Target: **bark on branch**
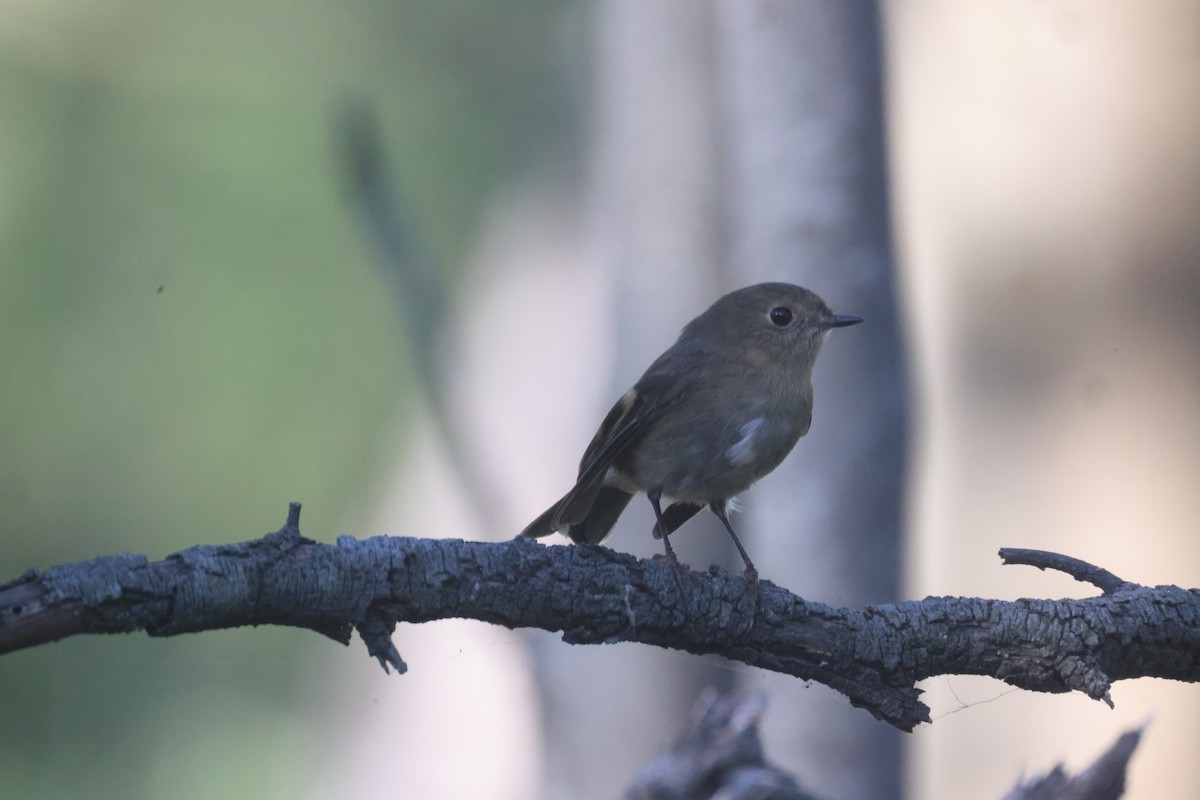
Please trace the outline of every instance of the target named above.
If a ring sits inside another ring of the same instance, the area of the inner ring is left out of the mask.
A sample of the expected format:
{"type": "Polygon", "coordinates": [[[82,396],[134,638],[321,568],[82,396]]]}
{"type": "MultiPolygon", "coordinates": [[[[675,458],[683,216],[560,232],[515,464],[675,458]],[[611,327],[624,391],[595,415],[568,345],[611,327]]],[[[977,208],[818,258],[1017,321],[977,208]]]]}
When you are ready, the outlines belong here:
{"type": "Polygon", "coordinates": [[[1025,689],[1050,692],[1080,691],[1109,703],[1112,681],[1143,676],[1200,681],[1200,591],[1170,586],[1140,587],[1078,561],[1051,554],[1011,556],[1039,566],[1073,565],[1071,574],[1102,582],[1107,594],[1080,600],[938,598],[843,610],[807,601],[766,581],[755,586],[719,568],[683,574],[658,561],[642,560],[598,546],[546,546],[527,540],[494,543],[385,537],[360,540],[344,536],[329,546],[300,536],[298,504],[293,504],[285,527],[259,539],[230,545],[193,547],[154,562],[141,555],[121,554],[26,573],[0,587],[0,654],[84,633],[146,632],[154,637],[249,625],[273,624],[312,629],[346,645],[355,629],[384,668],[407,669],[391,639],[395,624],[457,617],[478,619],[511,628],[532,627],[559,632],[572,644],[637,642],[723,657],[825,684],[845,694],[851,703],[906,731],[930,719],[915,682],[940,674],[986,674],[1025,689]]]}

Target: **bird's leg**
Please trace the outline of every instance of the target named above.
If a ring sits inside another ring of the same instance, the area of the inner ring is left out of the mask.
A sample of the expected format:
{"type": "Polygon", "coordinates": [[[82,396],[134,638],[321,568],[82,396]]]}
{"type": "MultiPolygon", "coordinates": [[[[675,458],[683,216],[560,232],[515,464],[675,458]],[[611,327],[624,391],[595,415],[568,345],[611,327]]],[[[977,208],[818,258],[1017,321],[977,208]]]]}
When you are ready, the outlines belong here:
{"type": "Polygon", "coordinates": [[[745,564],[745,569],[742,577],[747,581],[756,583],[758,579],[758,573],[744,548],[740,542],[727,516],[725,502],[715,502],[710,503],[710,508],[722,523],[731,537],[737,549],[745,564]]]}
{"type": "Polygon", "coordinates": [[[683,567],[670,543],[666,525],[663,521],[663,514],[660,503],[662,494],[662,490],[656,488],[647,491],[647,496],[651,503],[656,517],[656,530],[661,530],[667,559],[672,566],[678,569],[683,567]]]}

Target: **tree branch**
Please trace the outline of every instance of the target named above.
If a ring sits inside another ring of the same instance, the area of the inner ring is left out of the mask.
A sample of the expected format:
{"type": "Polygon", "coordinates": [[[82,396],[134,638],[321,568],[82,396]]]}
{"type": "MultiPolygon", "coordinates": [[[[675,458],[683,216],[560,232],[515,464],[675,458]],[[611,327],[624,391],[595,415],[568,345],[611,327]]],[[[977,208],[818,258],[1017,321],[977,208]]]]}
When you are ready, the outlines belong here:
{"type": "Polygon", "coordinates": [[[813,796],[802,790],[793,777],[765,759],[759,733],[760,722],[766,709],[766,696],[760,693],[743,697],[730,695],[720,697],[715,690],[707,689],[696,702],[686,728],[671,746],[658,755],[639,775],[626,792],[625,800],[688,800],[692,798],[719,798],[723,800],[816,800],[813,796]]]}
{"type": "MultiPolygon", "coordinates": [[[[640,773],[626,792],[625,800],[684,800],[700,797],[727,800],[816,800],[801,788],[795,779],[765,758],[758,730],[766,709],[766,697],[761,694],[720,696],[710,688],[697,700],[688,723],[675,742],[663,751],[640,773]]],[[[1019,782],[1003,800],[1117,800],[1124,795],[1129,762],[1139,743],[1144,727],[1125,732],[1090,765],[1073,777],[1059,764],[1044,775],[1019,782]]]]}
{"type": "Polygon", "coordinates": [[[1135,586],[1109,571],[1072,557],[1045,551],[1016,548],[1002,548],[999,552],[1003,564],[1034,566],[1041,570],[1052,569],[1063,572],[1081,582],[1093,584],[1107,596],[1121,589],[1135,586]]]}
{"type": "Polygon", "coordinates": [[[940,674],[986,674],[1027,690],[1054,692],[1077,690],[1112,704],[1109,692],[1112,681],[1143,676],[1200,681],[1200,592],[1171,586],[1143,587],[1128,584],[1101,597],[1073,600],[940,598],[843,610],[807,601],[769,582],[752,585],[718,567],[683,574],[665,564],[587,545],[546,546],[527,540],[494,543],[386,537],[358,541],[345,535],[329,546],[300,536],[298,504],[293,504],[286,526],[263,538],[231,545],[193,547],[153,563],[141,555],[121,554],[27,573],[0,587],[0,654],[84,633],[146,632],[154,637],[248,625],[274,624],[311,629],[346,645],[355,629],[384,668],[406,669],[390,638],[396,623],[468,617],[512,628],[532,627],[561,632],[573,644],[636,642],[718,656],[828,685],[846,695],[851,703],[906,731],[930,718],[914,682],[940,674]]]}
{"type": "Polygon", "coordinates": [[[1125,732],[1093,763],[1074,777],[1070,776],[1061,763],[1045,775],[1020,784],[1007,794],[1003,800],[1117,800],[1124,796],[1129,763],[1140,741],[1144,727],[1125,732]]]}

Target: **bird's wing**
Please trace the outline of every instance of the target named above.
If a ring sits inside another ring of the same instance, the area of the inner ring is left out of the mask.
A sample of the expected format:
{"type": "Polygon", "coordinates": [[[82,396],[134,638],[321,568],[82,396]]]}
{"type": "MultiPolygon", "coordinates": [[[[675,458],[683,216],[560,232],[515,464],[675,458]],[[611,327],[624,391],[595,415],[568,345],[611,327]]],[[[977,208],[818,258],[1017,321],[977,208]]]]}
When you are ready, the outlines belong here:
{"type": "Polygon", "coordinates": [[[684,396],[690,383],[689,376],[649,372],[616,403],[605,418],[581,459],[577,482],[586,482],[598,476],[603,477],[618,455],[684,396]]]}
{"type": "Polygon", "coordinates": [[[657,419],[684,396],[691,383],[691,377],[656,370],[652,367],[635,386],[617,401],[605,418],[582,457],[576,485],[560,502],[553,519],[556,527],[579,523],[585,518],[602,486],[609,469],[620,454],[655,423],[657,419]]]}

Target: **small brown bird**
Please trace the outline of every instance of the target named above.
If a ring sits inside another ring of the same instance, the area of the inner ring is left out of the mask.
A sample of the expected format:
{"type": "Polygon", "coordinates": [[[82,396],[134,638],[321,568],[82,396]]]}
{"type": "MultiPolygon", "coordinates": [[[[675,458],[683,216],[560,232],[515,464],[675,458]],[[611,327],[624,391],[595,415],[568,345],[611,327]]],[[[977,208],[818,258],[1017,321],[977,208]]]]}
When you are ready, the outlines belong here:
{"type": "Polygon", "coordinates": [[[824,339],[831,329],[861,323],[860,317],[833,314],[821,298],[805,288],[785,283],[764,283],[730,292],[688,324],[674,345],[661,355],[609,412],[582,457],[575,487],[521,531],[523,537],[541,537],[562,530],[576,543],[600,544],[636,492],[645,492],[657,517],[653,535],[663,539],[668,560],[679,563],[668,536],[706,505],[722,521],[745,563],[745,578],[755,580],[758,574],[727,518],[728,502],[779,465],[809,428],[813,403],[812,370],[824,339]],[[672,501],[665,511],[660,507],[663,497],[672,501]]]}

